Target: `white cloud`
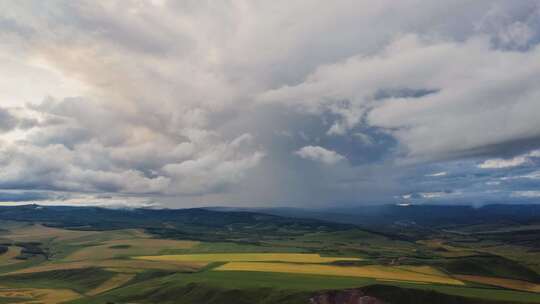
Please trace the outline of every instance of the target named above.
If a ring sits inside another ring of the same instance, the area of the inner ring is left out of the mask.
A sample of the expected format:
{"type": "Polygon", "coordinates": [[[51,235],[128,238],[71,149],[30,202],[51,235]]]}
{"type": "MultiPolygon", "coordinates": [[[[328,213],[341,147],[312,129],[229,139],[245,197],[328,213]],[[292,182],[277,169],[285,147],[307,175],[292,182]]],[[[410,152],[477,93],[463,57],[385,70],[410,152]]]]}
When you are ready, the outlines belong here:
{"type": "Polygon", "coordinates": [[[535,180],[536,179],[540,179],[540,171],[535,171],[527,174],[512,176],[508,176],[500,178],[502,180],[506,180],[523,179],[531,179],[535,180]]]}
{"type": "Polygon", "coordinates": [[[438,172],[430,174],[428,174],[425,176],[431,177],[435,177],[446,176],[447,174],[447,172],[443,171],[442,172],[438,172]]]}
{"type": "Polygon", "coordinates": [[[513,191],[512,194],[513,197],[532,198],[540,198],[540,191],[534,190],[529,190],[525,191],[513,191]]]}
{"type": "Polygon", "coordinates": [[[422,198],[431,199],[437,198],[441,198],[448,195],[448,193],[444,192],[425,192],[423,193],[419,193],[422,198]]]}
{"type": "Polygon", "coordinates": [[[186,194],[190,195],[211,192],[219,192],[223,190],[223,187],[240,182],[248,170],[258,165],[265,155],[261,152],[256,152],[251,155],[247,155],[241,158],[236,158],[230,159],[221,157],[220,153],[224,151],[218,148],[215,152],[195,160],[190,160],[174,164],[168,164],[163,167],[163,171],[173,179],[174,186],[168,191],[174,194],[186,194]]]}
{"type": "Polygon", "coordinates": [[[526,155],[529,157],[531,157],[540,158],[540,150],[534,150],[530,152],[526,155]]]}
{"type": "Polygon", "coordinates": [[[534,171],[536,172],[531,172],[531,173],[520,176],[518,177],[522,178],[535,179],[540,179],[540,171],[534,171]]]}
{"type": "Polygon", "coordinates": [[[70,191],[96,191],[128,193],[149,193],[162,191],[167,187],[169,182],[168,178],[159,176],[153,178],[145,177],[141,172],[131,169],[111,168],[107,170],[98,168],[95,163],[93,168],[83,167],[78,159],[83,151],[72,151],[61,145],[50,145],[43,147],[39,147],[28,145],[20,145],[20,146],[1,149],[0,164],[3,169],[0,173],[0,185],[18,187],[25,189],[44,189],[70,191]]]}
{"type": "Polygon", "coordinates": [[[318,146],[306,146],[294,152],[297,155],[302,158],[307,159],[318,162],[328,165],[333,165],[345,159],[345,157],[334,151],[326,149],[322,147],[318,146]]]}
{"type": "Polygon", "coordinates": [[[487,169],[491,169],[510,168],[524,165],[532,163],[532,158],[540,157],[540,150],[534,150],[522,155],[521,155],[508,159],[497,158],[493,159],[489,159],[485,161],[478,165],[479,168],[487,169]]]}
{"type": "Polygon", "coordinates": [[[88,194],[81,194],[51,193],[49,199],[45,199],[24,201],[0,201],[0,206],[9,206],[26,205],[30,202],[40,205],[45,206],[96,206],[110,208],[141,208],[160,207],[159,203],[155,202],[150,198],[143,197],[123,196],[94,195],[88,194]]]}
{"type": "Polygon", "coordinates": [[[367,112],[367,121],[370,126],[382,128],[399,140],[407,157],[411,159],[440,159],[487,153],[518,138],[537,138],[540,134],[540,126],[535,114],[540,111],[540,90],[536,84],[540,77],[540,47],[527,52],[504,52],[491,48],[489,40],[481,36],[473,37],[463,42],[448,41],[426,38],[416,35],[405,35],[395,40],[382,51],[373,56],[356,55],[340,62],[319,67],[300,84],[271,90],[259,96],[259,101],[267,103],[283,103],[310,113],[332,113],[342,118],[332,129],[332,134],[343,134],[358,124],[362,115],[367,112]],[[386,90],[396,91],[398,95],[376,100],[377,93],[386,90]],[[499,126],[499,121],[508,121],[503,128],[499,126]],[[419,96],[415,95],[414,90],[419,90],[419,96]],[[467,67],[466,76],[464,71],[461,67],[467,67]],[[515,69],[519,65],[523,69],[515,69]]]}
{"type": "Polygon", "coordinates": [[[500,159],[502,158],[494,159],[489,159],[478,165],[479,168],[486,169],[491,169],[510,168],[520,166],[525,164],[528,162],[528,158],[527,158],[523,156],[518,156],[520,157],[516,157],[509,159],[500,159]]]}
{"type": "Polygon", "coordinates": [[[354,137],[358,138],[358,140],[362,142],[364,145],[369,146],[373,146],[375,143],[374,139],[370,136],[364,133],[358,132],[353,134],[354,137]]]}
{"type": "Polygon", "coordinates": [[[134,194],[198,194],[222,192],[231,184],[238,183],[248,170],[256,166],[264,156],[264,152],[252,149],[253,136],[245,133],[226,143],[217,133],[195,129],[185,129],[180,131],[184,138],[181,143],[145,127],[121,123],[110,113],[94,108],[87,109],[84,103],[77,101],[64,101],[47,105],[40,105],[36,109],[66,119],[49,126],[28,130],[22,140],[0,147],[0,186],[16,188],[52,190],[61,191],[110,192],[134,194]],[[91,117],[99,117],[99,122],[94,121],[91,117]]]}

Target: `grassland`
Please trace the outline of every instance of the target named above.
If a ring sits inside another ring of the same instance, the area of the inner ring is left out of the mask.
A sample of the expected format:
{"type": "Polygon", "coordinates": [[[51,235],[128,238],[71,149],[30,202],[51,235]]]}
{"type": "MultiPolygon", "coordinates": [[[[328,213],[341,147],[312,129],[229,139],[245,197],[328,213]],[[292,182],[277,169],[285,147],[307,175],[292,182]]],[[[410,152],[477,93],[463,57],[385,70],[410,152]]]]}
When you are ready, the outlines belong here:
{"type": "MultiPolygon", "coordinates": [[[[319,290],[353,288],[368,286],[379,283],[376,279],[370,278],[290,273],[266,272],[240,271],[206,271],[190,274],[176,274],[153,281],[156,285],[165,284],[178,284],[182,286],[192,283],[210,286],[215,288],[238,289],[248,289],[259,288],[285,290],[294,290],[306,292],[319,290]]],[[[384,284],[407,288],[437,291],[441,293],[483,299],[506,301],[514,301],[536,303],[540,303],[540,294],[510,290],[506,289],[488,288],[481,286],[413,283],[409,282],[385,281],[384,284]]]]}
{"type": "MultiPolygon", "coordinates": [[[[458,295],[478,299],[540,303],[540,292],[537,288],[536,273],[520,263],[518,253],[507,252],[504,256],[513,258],[481,255],[484,251],[476,244],[456,242],[449,238],[428,238],[423,241],[410,241],[403,239],[391,239],[385,236],[355,228],[343,231],[305,231],[292,236],[275,226],[275,235],[258,237],[256,241],[243,239],[232,241],[208,241],[188,239],[163,239],[139,229],[129,228],[112,230],[88,231],[54,228],[38,224],[7,222],[0,232],[0,242],[9,244],[9,250],[0,257],[0,303],[84,303],[216,303],[230,303],[235,299],[242,298],[238,303],[305,303],[313,292],[327,289],[364,288],[379,284],[415,290],[435,291],[447,295],[458,295]]],[[[534,252],[525,252],[533,263],[534,252]]],[[[511,250],[500,245],[499,252],[511,250]]]]}
{"type": "Polygon", "coordinates": [[[219,242],[199,242],[198,244],[190,248],[174,249],[165,249],[161,251],[162,255],[192,254],[194,253],[198,254],[207,253],[306,253],[310,251],[303,248],[285,245],[283,246],[279,246],[274,242],[267,243],[265,242],[259,242],[255,244],[251,243],[219,242]]]}
{"type": "Polygon", "coordinates": [[[341,261],[359,261],[359,258],[339,257],[322,257],[318,254],[288,253],[219,253],[215,254],[197,254],[175,255],[149,256],[136,257],[139,259],[157,261],[199,262],[278,262],[301,263],[329,263],[341,261]]]}
{"type": "Polygon", "coordinates": [[[160,270],[195,271],[203,267],[208,263],[187,262],[183,263],[177,262],[162,262],[127,259],[131,257],[141,255],[158,254],[162,251],[171,250],[184,250],[196,246],[199,242],[189,241],[156,239],[140,230],[129,229],[106,231],[76,231],[47,227],[37,224],[11,224],[7,233],[0,235],[0,239],[4,242],[35,242],[40,244],[44,251],[41,255],[32,256],[25,260],[18,260],[14,258],[20,254],[20,248],[12,246],[6,254],[0,256],[0,273],[19,274],[71,269],[83,269],[91,267],[97,267],[126,272],[136,272],[146,270],[160,270]],[[22,267],[5,267],[11,263],[20,263],[22,267]]]}
{"type": "MultiPolygon", "coordinates": [[[[206,271],[189,274],[176,273],[162,276],[121,287],[92,298],[82,298],[71,303],[83,303],[87,304],[112,302],[161,303],[234,303],[238,304],[249,303],[262,303],[266,304],[275,303],[308,303],[309,296],[312,292],[329,289],[363,288],[382,283],[374,279],[337,276],[241,271],[206,271]],[[278,296],[294,299],[289,302],[278,296]]],[[[451,295],[464,296],[473,299],[469,302],[460,301],[451,303],[489,303],[478,299],[514,302],[540,303],[540,294],[492,288],[431,284],[422,284],[403,282],[383,282],[387,286],[394,286],[411,289],[433,291],[451,295]]],[[[423,303],[444,303],[442,302],[419,302],[423,303]]]]}
{"type": "Polygon", "coordinates": [[[55,289],[53,288],[66,289],[71,289],[78,293],[85,293],[98,287],[113,277],[114,273],[105,270],[100,268],[87,268],[83,269],[55,270],[54,271],[40,272],[19,274],[5,275],[0,278],[1,285],[13,288],[24,288],[26,287],[55,289]]]}
{"type": "Polygon", "coordinates": [[[12,246],[8,246],[8,251],[1,255],[0,256],[0,266],[4,266],[7,265],[22,262],[19,260],[14,259],[21,254],[22,247],[12,246]]]}
{"type": "Polygon", "coordinates": [[[93,296],[97,295],[121,286],[125,284],[134,278],[135,276],[134,274],[130,274],[120,273],[121,274],[117,274],[94,289],[90,290],[91,291],[86,292],[86,295],[93,296]]]}
{"type": "Polygon", "coordinates": [[[134,273],[146,270],[168,270],[182,272],[193,272],[205,267],[208,263],[200,262],[171,262],[169,263],[153,261],[135,260],[129,260],[119,259],[117,260],[89,261],[74,262],[42,263],[38,265],[20,269],[7,273],[10,274],[18,274],[42,272],[58,270],[83,269],[93,267],[105,268],[117,272],[125,272],[134,273]]]}
{"type": "Polygon", "coordinates": [[[199,242],[191,241],[168,240],[148,238],[134,238],[132,239],[126,239],[106,241],[98,245],[85,247],[71,254],[64,259],[66,261],[77,261],[100,260],[134,256],[158,254],[162,251],[169,250],[181,250],[191,248],[199,244],[199,242]]]}
{"type": "Polygon", "coordinates": [[[430,275],[439,276],[448,276],[448,274],[442,271],[431,266],[395,266],[395,268],[412,272],[430,275]]]}
{"type": "Polygon", "coordinates": [[[80,270],[62,270],[3,276],[0,279],[3,285],[0,289],[0,297],[14,298],[22,301],[22,303],[41,303],[52,304],[64,302],[82,297],[84,293],[89,292],[98,288],[111,279],[114,274],[99,268],[89,268],[80,270]]]}
{"type": "Polygon", "coordinates": [[[35,304],[54,304],[67,302],[76,299],[80,298],[80,295],[69,289],[50,289],[28,288],[11,289],[9,288],[0,288],[0,301],[2,298],[7,299],[5,303],[35,304]]]}
{"type": "Polygon", "coordinates": [[[181,272],[193,272],[205,267],[208,263],[194,262],[164,262],[127,259],[139,255],[157,254],[165,250],[186,250],[195,246],[199,242],[156,239],[140,230],[128,229],[105,231],[78,231],[47,227],[40,224],[32,224],[13,222],[2,222],[4,230],[0,235],[0,242],[7,244],[30,244],[37,249],[31,253],[22,254],[24,247],[9,245],[9,250],[0,256],[0,280],[2,287],[0,291],[0,303],[35,303],[58,303],[78,298],[94,296],[124,285],[134,278],[135,274],[147,271],[162,270],[181,272]]]}
{"type": "MultiPolygon", "coordinates": [[[[386,266],[362,266],[358,267],[352,266],[349,267],[345,266],[323,265],[307,264],[279,263],[245,262],[231,262],[216,268],[216,271],[245,271],[276,272],[336,276],[371,278],[388,281],[397,281],[421,283],[433,283],[453,285],[465,285],[461,281],[454,279],[446,275],[437,275],[407,270],[401,268],[386,266]]],[[[420,270],[425,272],[425,267],[420,270]]]]}
{"type": "Polygon", "coordinates": [[[456,277],[462,280],[466,281],[475,282],[488,285],[502,287],[510,289],[527,291],[540,293],[540,284],[537,284],[529,282],[502,278],[492,277],[479,276],[469,275],[456,275],[456,277]]]}
{"type": "Polygon", "coordinates": [[[62,229],[48,227],[41,224],[28,224],[9,231],[9,233],[2,235],[2,238],[16,240],[19,242],[30,241],[43,241],[47,240],[54,239],[58,241],[64,241],[78,239],[82,238],[86,236],[90,236],[100,233],[93,231],[77,231],[62,229]]]}

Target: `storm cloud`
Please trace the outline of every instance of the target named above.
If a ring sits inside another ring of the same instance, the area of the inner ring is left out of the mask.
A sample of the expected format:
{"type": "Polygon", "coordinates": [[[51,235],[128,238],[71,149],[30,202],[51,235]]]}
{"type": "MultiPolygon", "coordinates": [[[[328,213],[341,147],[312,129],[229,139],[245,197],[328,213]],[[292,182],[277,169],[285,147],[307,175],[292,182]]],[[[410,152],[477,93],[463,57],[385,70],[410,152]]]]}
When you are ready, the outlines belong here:
{"type": "Polygon", "coordinates": [[[3,71],[0,77],[0,195],[5,202],[40,201],[80,204],[117,204],[123,201],[137,205],[192,206],[224,204],[269,206],[278,205],[318,206],[336,204],[393,203],[405,201],[458,203],[525,202],[537,200],[540,138],[540,6],[537,1],[327,1],[48,1],[0,2],[0,62],[3,71]]]}

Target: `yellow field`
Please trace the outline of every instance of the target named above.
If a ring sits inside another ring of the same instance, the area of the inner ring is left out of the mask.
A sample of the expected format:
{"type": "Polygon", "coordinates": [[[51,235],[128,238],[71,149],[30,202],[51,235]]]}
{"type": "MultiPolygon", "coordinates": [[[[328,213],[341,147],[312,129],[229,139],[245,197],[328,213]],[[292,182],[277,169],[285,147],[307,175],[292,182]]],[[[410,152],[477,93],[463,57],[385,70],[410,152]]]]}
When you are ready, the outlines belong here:
{"type": "Polygon", "coordinates": [[[0,266],[12,264],[20,262],[23,262],[20,260],[16,260],[15,257],[19,255],[21,251],[21,248],[19,247],[14,246],[10,246],[7,252],[1,255],[0,256],[0,266]]]}
{"type": "Polygon", "coordinates": [[[135,257],[139,259],[157,261],[175,261],[198,262],[278,262],[301,263],[329,263],[337,261],[358,261],[362,259],[356,258],[328,257],[322,257],[318,254],[281,253],[222,253],[218,254],[196,254],[174,255],[148,256],[135,257]]]}
{"type": "Polygon", "coordinates": [[[166,240],[162,239],[141,238],[130,239],[106,241],[96,246],[86,247],[75,252],[63,260],[68,261],[75,261],[98,260],[111,259],[115,257],[122,256],[148,255],[159,254],[160,251],[167,249],[189,249],[199,244],[199,242],[193,241],[166,240]],[[110,248],[119,245],[130,246],[127,248],[110,248]]]}
{"type": "Polygon", "coordinates": [[[112,272],[122,273],[133,274],[141,273],[149,269],[139,268],[135,268],[117,267],[105,267],[104,270],[112,272]]]}
{"type": "Polygon", "coordinates": [[[133,274],[118,274],[113,277],[102,284],[96,288],[86,293],[86,295],[93,296],[110,290],[119,287],[123,285],[132,279],[135,275],[133,274]]]}
{"type": "Polygon", "coordinates": [[[87,261],[43,264],[7,273],[10,274],[31,273],[55,270],[76,269],[95,267],[118,269],[124,269],[122,270],[130,269],[136,272],[146,269],[179,271],[184,272],[190,272],[197,271],[209,263],[204,262],[172,261],[164,262],[156,261],[134,260],[102,260],[100,261],[87,261]]]}
{"type": "Polygon", "coordinates": [[[243,262],[231,262],[214,269],[218,271],[249,271],[272,272],[308,274],[338,276],[361,277],[397,281],[421,282],[447,284],[454,285],[464,285],[464,283],[445,275],[435,275],[427,274],[401,269],[397,267],[383,266],[344,266],[324,265],[304,264],[282,263],[243,262]]]}
{"type": "Polygon", "coordinates": [[[540,292],[540,284],[533,283],[519,280],[507,279],[491,277],[480,276],[468,275],[456,275],[455,277],[465,281],[475,282],[478,283],[518,290],[534,292],[540,292]]]}
{"type": "Polygon", "coordinates": [[[81,297],[81,295],[71,290],[67,289],[44,289],[24,288],[20,288],[15,289],[9,288],[5,289],[1,288],[0,291],[0,297],[15,298],[21,299],[21,301],[16,303],[27,304],[56,304],[76,299],[81,297]]]}

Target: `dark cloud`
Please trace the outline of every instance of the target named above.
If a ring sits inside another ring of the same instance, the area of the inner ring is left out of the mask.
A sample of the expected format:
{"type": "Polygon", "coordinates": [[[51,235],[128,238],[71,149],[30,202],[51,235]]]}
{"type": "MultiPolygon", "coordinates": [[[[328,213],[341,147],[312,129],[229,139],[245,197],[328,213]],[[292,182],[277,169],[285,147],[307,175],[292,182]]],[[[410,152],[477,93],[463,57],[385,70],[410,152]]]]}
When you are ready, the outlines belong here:
{"type": "Polygon", "coordinates": [[[24,26],[26,25],[21,24],[15,19],[11,17],[6,17],[0,16],[0,33],[16,35],[28,38],[33,34],[34,34],[34,30],[30,27],[24,26]]]}
{"type": "Polygon", "coordinates": [[[0,108],[0,132],[4,132],[9,131],[13,129],[17,126],[18,122],[16,118],[8,111],[6,109],[0,108]]]}
{"type": "Polygon", "coordinates": [[[1,192],[0,190],[0,202],[21,202],[40,201],[47,200],[51,198],[49,194],[45,192],[26,191],[21,191],[1,192]]]}

